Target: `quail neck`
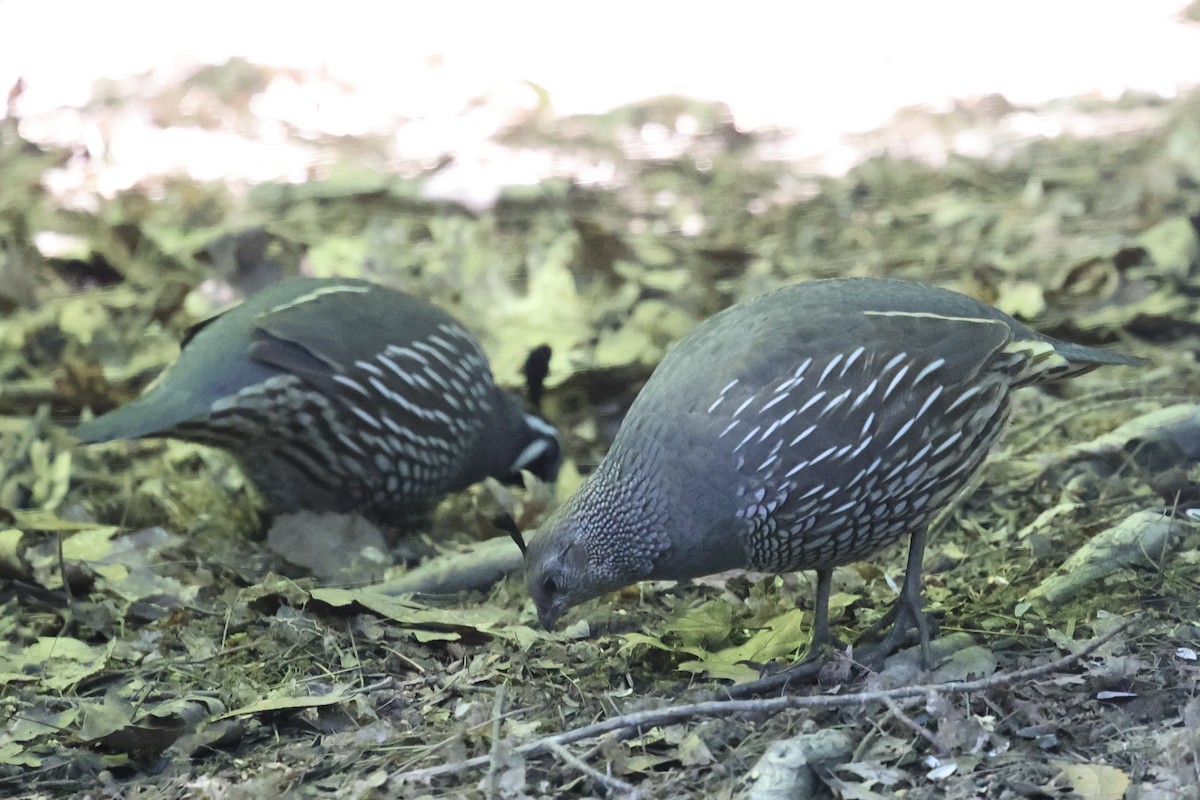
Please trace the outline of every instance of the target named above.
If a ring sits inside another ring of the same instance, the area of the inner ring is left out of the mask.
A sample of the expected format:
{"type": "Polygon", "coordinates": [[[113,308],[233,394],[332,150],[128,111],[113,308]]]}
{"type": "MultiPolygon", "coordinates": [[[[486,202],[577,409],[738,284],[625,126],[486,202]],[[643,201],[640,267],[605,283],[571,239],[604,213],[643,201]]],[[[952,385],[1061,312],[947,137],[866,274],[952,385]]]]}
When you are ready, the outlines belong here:
{"type": "Polygon", "coordinates": [[[710,488],[703,486],[708,473],[686,469],[693,454],[684,448],[666,449],[659,424],[669,420],[647,419],[644,424],[623,426],[606,459],[573,496],[555,511],[530,544],[526,562],[540,564],[540,569],[527,571],[528,585],[544,627],[551,628],[568,607],[643,579],[677,579],[689,577],[695,567],[704,574],[738,565],[743,560],[735,555],[731,564],[728,542],[723,541],[720,519],[715,530],[703,530],[703,521],[695,514],[681,511],[680,504],[697,506],[710,488]],[[686,562],[688,566],[682,573],[676,567],[686,562]],[[678,535],[686,528],[692,536],[678,535]]]}

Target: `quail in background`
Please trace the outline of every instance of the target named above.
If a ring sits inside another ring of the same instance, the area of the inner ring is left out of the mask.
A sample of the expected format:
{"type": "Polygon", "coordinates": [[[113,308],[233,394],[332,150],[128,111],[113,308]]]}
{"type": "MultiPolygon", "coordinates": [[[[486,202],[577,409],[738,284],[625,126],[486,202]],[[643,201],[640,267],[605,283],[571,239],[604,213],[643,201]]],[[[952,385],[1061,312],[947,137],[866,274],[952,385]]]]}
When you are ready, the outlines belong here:
{"type": "Polygon", "coordinates": [[[817,573],[813,650],[832,641],[827,616],[833,567],[859,560],[907,535],[911,537],[906,577],[891,616],[895,625],[874,652],[887,654],[916,626],[928,653],[928,629],[920,605],[920,576],[928,522],[964,487],[1005,425],[1014,389],[1084,373],[1098,366],[1136,364],[1136,359],[1042,336],[992,307],[961,294],[921,283],[879,279],[837,279],[792,285],[730,307],[699,325],[668,353],[632,405],[605,459],[583,484],[541,527],[526,551],[526,581],[543,625],[549,629],[572,606],[642,579],[686,579],[740,567],[775,573],[812,569],[817,573]]]}
{"type": "Polygon", "coordinates": [[[119,409],[77,426],[74,434],[85,443],[148,437],[169,437],[215,446],[233,453],[274,511],[357,512],[382,524],[427,509],[441,497],[488,477],[512,478],[525,469],[550,482],[562,461],[555,428],[495,384],[487,360],[475,338],[450,315],[415,297],[360,280],[300,278],[278,282],[235,307],[194,327],[184,340],[180,358],[143,396],[119,409]]]}

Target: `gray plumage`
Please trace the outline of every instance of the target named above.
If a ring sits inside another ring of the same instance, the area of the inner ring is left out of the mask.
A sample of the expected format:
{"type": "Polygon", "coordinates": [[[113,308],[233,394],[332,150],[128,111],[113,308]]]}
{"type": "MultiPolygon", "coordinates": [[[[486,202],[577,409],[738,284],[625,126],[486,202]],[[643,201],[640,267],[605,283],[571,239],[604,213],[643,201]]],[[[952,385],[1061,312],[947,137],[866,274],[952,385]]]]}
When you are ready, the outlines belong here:
{"type": "Polygon", "coordinates": [[[415,297],[359,280],[302,278],[280,282],[193,329],[185,339],[180,358],[141,398],[77,427],[74,433],[85,442],[167,436],[221,447],[234,454],[275,511],[356,511],[382,522],[428,507],[447,492],[457,491],[488,476],[509,477],[526,468],[551,481],[559,468],[559,446],[553,427],[524,408],[519,400],[496,386],[485,356],[474,337],[448,314],[415,297]]]}
{"type": "Polygon", "coordinates": [[[861,559],[908,534],[913,536],[901,613],[925,632],[919,613],[919,576],[925,529],[932,515],[962,489],[1004,426],[1013,389],[1081,373],[1100,365],[1138,363],[1134,358],[1043,337],[992,307],[961,294],[919,283],[893,280],[845,279],[796,284],[738,304],[703,322],[668,353],[632,405],[606,458],[584,483],[543,525],[526,554],[526,581],[544,626],[551,627],[570,606],[644,579],[684,579],[739,567],[778,573],[815,568],[819,579],[814,639],[829,639],[825,615],[832,567],[861,559]]]}

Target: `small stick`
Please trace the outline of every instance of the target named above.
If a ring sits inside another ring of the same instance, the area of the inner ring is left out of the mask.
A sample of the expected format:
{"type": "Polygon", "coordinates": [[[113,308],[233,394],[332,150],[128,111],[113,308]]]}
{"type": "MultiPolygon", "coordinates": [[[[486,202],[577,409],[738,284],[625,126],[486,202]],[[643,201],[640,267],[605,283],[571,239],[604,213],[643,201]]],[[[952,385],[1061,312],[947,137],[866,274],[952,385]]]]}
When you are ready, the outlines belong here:
{"type": "Polygon", "coordinates": [[[640,797],[640,794],[635,786],[616,777],[600,772],[569,752],[563,745],[556,742],[547,742],[546,748],[565,763],[599,783],[605,786],[611,791],[624,793],[629,800],[640,797]]]}
{"type": "Polygon", "coordinates": [[[499,755],[504,709],[506,699],[507,685],[502,684],[497,687],[494,705],[491,735],[491,749],[489,755],[489,766],[486,781],[485,794],[487,798],[499,797],[499,789],[498,782],[501,764],[499,755]]]}

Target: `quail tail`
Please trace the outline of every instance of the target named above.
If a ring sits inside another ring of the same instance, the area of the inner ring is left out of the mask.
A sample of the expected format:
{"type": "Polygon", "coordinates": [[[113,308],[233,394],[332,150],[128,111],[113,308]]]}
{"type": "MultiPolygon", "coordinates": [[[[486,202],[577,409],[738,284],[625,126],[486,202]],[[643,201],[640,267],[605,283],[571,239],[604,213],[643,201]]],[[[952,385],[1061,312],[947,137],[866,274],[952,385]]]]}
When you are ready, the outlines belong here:
{"type": "Polygon", "coordinates": [[[1140,366],[1148,363],[1146,359],[1127,355],[1121,353],[1069,342],[1054,340],[1054,348],[1056,353],[1075,365],[1096,367],[1103,366],[1140,366]]]}
{"type": "Polygon", "coordinates": [[[147,403],[145,398],[140,398],[115,410],[79,424],[72,432],[83,443],[98,443],[121,439],[132,439],[149,435],[169,427],[175,420],[171,419],[166,424],[151,411],[147,411],[147,403]]]}

